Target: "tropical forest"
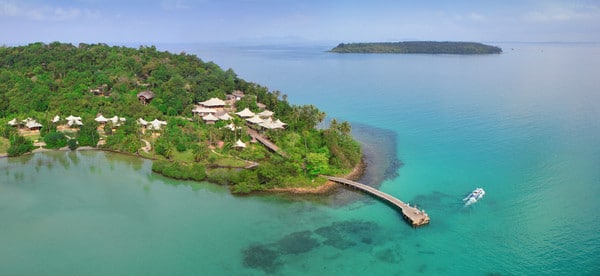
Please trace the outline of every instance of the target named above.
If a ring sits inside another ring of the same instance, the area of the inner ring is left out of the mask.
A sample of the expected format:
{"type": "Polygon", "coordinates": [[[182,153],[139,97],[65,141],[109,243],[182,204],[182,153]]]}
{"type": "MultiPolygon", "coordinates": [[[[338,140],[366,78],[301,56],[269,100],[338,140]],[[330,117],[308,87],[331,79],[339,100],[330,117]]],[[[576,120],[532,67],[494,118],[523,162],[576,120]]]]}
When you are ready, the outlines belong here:
{"type": "Polygon", "coordinates": [[[351,137],[351,124],[333,119],[324,127],[325,114],[313,105],[292,105],[285,94],[239,78],[232,69],[224,70],[214,63],[184,52],[176,54],[157,50],[155,46],[126,47],[101,44],[72,44],[55,42],[50,44],[34,43],[24,46],[0,47],[0,155],[12,157],[42,150],[98,149],[134,155],[153,160],[152,171],[172,178],[211,182],[229,186],[233,193],[245,193],[282,188],[303,188],[318,187],[327,181],[318,175],[341,175],[347,173],[360,164],[362,156],[360,145],[351,137]]]}

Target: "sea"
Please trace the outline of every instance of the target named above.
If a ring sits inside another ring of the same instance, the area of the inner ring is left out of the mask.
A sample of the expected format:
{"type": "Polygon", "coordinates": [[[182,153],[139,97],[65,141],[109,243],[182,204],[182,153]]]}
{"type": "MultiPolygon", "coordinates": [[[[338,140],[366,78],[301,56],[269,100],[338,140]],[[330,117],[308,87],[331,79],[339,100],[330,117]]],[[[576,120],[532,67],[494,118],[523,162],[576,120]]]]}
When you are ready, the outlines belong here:
{"type": "Polygon", "coordinates": [[[87,151],[38,153],[17,158],[0,158],[0,275],[600,275],[600,55],[600,44],[536,43],[495,43],[504,50],[499,55],[337,54],[327,52],[333,45],[315,43],[294,45],[158,44],[157,49],[194,54],[225,69],[232,68],[240,77],[282,92],[292,104],[312,104],[327,113],[328,120],[349,121],[366,154],[367,172],[361,181],[425,210],[432,217],[429,225],[413,229],[394,209],[370,196],[342,188],[330,195],[312,197],[273,195],[233,196],[225,186],[173,180],[151,173],[151,161],[107,152],[87,151]],[[487,192],[476,204],[465,207],[462,198],[479,186],[487,192]]]}

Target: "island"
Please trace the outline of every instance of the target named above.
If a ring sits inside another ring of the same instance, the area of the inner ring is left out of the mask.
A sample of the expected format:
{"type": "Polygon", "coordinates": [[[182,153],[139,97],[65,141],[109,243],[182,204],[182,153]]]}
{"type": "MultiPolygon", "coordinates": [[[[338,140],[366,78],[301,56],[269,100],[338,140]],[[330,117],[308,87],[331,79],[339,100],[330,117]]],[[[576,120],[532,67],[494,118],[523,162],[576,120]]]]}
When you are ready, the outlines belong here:
{"type": "Polygon", "coordinates": [[[359,143],[352,138],[350,124],[332,119],[326,128],[320,126],[326,115],[313,105],[295,105],[290,103],[286,95],[255,83],[239,78],[232,69],[223,70],[213,62],[206,62],[194,55],[183,53],[176,54],[157,50],[155,46],[141,46],[137,48],[82,43],[76,46],[68,43],[53,42],[49,44],[39,43],[13,47],[0,47],[0,155],[12,157],[42,150],[96,149],[129,154],[153,160],[152,171],[172,178],[205,181],[228,186],[233,193],[248,193],[256,191],[292,191],[321,189],[329,181],[320,175],[345,175],[361,170],[362,152],[359,143]]]}
{"type": "Polygon", "coordinates": [[[447,42],[425,41],[408,41],[404,42],[386,42],[364,43],[341,43],[329,51],[335,53],[387,53],[410,54],[454,54],[463,55],[486,54],[497,54],[502,53],[502,49],[498,47],[472,42],[447,42]]]}

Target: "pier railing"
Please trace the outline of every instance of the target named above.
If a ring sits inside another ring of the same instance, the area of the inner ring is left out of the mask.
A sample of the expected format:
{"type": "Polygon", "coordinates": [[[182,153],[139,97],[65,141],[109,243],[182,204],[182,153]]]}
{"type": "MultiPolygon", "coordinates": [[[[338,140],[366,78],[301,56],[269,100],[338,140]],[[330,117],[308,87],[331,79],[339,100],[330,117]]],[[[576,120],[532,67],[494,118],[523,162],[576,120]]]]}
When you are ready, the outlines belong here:
{"type": "Polygon", "coordinates": [[[373,196],[396,208],[402,212],[403,218],[409,222],[413,227],[421,226],[430,222],[430,219],[427,213],[424,212],[424,210],[420,210],[386,193],[380,191],[372,187],[357,182],[342,178],[330,176],[322,176],[329,180],[338,183],[360,190],[373,196]]]}

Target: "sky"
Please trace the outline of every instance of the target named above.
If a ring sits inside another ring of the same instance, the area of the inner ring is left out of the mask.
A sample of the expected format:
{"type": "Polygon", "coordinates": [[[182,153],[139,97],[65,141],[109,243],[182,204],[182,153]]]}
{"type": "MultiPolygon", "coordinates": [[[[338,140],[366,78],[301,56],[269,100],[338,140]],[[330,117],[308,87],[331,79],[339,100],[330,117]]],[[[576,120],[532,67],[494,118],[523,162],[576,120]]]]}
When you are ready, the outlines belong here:
{"type": "Polygon", "coordinates": [[[235,42],[374,42],[416,40],[495,42],[600,42],[600,0],[506,0],[502,1],[472,0],[433,0],[429,1],[375,0],[155,0],[0,0],[0,45],[25,44],[34,42],[107,43],[174,43],[235,42]]]}

